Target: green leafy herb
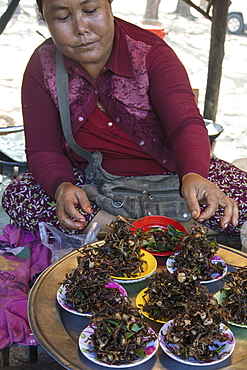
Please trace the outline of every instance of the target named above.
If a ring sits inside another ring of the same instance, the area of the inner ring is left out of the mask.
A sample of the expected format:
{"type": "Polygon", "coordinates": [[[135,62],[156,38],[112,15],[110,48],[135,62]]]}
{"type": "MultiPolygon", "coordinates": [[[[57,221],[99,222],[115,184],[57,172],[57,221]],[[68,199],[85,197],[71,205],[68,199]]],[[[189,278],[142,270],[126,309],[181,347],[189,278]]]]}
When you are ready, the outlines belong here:
{"type": "Polygon", "coordinates": [[[141,349],[134,349],[135,356],[136,355],[139,357],[144,357],[142,358],[146,357],[146,353],[145,350],[141,349]]]}
{"type": "Polygon", "coordinates": [[[170,251],[175,251],[185,234],[183,231],[178,230],[172,225],[168,224],[166,229],[159,227],[153,227],[149,230],[141,234],[139,231],[138,235],[140,236],[143,247],[149,251],[154,252],[162,253],[170,251]]]}

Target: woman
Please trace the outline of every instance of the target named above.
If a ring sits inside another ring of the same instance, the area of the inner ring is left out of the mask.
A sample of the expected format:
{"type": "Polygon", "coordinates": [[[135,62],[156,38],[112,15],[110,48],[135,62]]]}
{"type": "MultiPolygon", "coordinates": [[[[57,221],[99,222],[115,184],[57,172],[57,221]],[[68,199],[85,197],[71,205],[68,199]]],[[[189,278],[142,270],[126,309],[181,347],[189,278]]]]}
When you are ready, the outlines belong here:
{"type": "Polygon", "coordinates": [[[39,221],[45,221],[56,227],[75,232],[83,232],[92,219],[99,221],[103,228],[114,216],[99,209],[89,201],[87,195],[80,187],[84,182],[83,172],[87,163],[69,148],[63,136],[58,108],[55,75],[55,63],[56,47],[62,52],[66,69],[69,75],[69,93],[72,128],[75,140],[83,148],[90,151],[100,150],[103,155],[103,168],[114,175],[128,176],[178,173],[181,183],[181,192],[194,219],[217,231],[238,232],[238,210],[236,202],[221,191],[222,177],[216,175],[215,168],[226,164],[215,159],[210,167],[212,181],[218,183],[218,187],[207,179],[210,163],[209,142],[204,122],[198,110],[185,70],[173,51],[164,41],[152,33],[113,17],[110,0],[37,0],[38,8],[50,32],[52,38],[45,41],[34,53],[30,60],[24,75],[22,93],[22,98],[26,143],[26,150],[30,172],[19,177],[6,189],[3,199],[3,207],[18,226],[28,229],[37,229],[39,221]],[[201,210],[200,205],[206,205],[201,210]]]}

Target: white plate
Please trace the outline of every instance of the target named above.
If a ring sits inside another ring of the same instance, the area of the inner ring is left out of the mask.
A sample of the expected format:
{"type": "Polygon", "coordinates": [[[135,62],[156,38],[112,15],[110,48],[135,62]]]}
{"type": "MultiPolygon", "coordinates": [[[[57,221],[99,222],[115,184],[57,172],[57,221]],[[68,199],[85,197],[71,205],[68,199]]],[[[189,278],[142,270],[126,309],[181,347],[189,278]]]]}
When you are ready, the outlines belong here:
{"type": "MultiPolygon", "coordinates": [[[[65,293],[66,293],[66,289],[63,285],[58,289],[57,294],[57,300],[61,307],[62,307],[66,310],[76,315],[81,316],[90,317],[93,315],[90,313],[81,313],[76,310],[72,308],[70,304],[66,302],[66,298],[65,293]]],[[[127,296],[127,293],[125,289],[119,284],[113,281],[110,281],[109,283],[105,285],[105,287],[112,288],[118,288],[122,295],[127,296]]]]}
{"type": "MultiPolygon", "coordinates": [[[[225,298],[225,294],[224,291],[218,291],[214,296],[217,300],[220,305],[223,305],[223,299],[225,298]]],[[[243,328],[247,328],[247,325],[245,324],[240,324],[230,321],[228,321],[229,324],[235,326],[243,328]]]]}
{"type": "MultiPolygon", "coordinates": [[[[220,324],[220,329],[221,327],[224,331],[225,336],[229,338],[229,339],[224,342],[218,342],[215,344],[219,344],[221,347],[224,343],[226,345],[224,349],[220,352],[219,353],[220,358],[215,357],[210,360],[206,361],[196,360],[192,357],[189,358],[189,360],[185,360],[173,354],[170,350],[168,345],[164,340],[163,334],[161,333],[166,334],[167,330],[171,325],[173,322],[173,320],[171,320],[165,324],[160,330],[159,335],[159,342],[162,349],[168,356],[177,361],[187,365],[204,366],[212,365],[217,364],[223,361],[229,357],[232,353],[234,349],[235,345],[235,339],[233,334],[229,328],[223,324],[220,324]]],[[[170,346],[174,347],[176,345],[170,344],[170,346]]]]}
{"type": "Polygon", "coordinates": [[[88,339],[94,331],[95,330],[91,327],[89,326],[84,329],[80,335],[79,340],[79,347],[81,352],[90,360],[95,363],[106,367],[115,368],[126,368],[136,366],[141,364],[147,361],[154,355],[158,348],[159,343],[158,342],[158,337],[156,341],[152,341],[147,345],[145,349],[147,356],[144,358],[140,358],[131,363],[126,364],[112,365],[102,362],[97,359],[97,354],[92,350],[94,349],[93,345],[89,344],[88,339]]]}
{"type": "MultiPolygon", "coordinates": [[[[211,262],[214,264],[218,264],[216,263],[221,262],[224,267],[223,273],[222,274],[214,273],[211,276],[212,279],[210,280],[200,281],[201,284],[205,284],[214,282],[221,279],[226,275],[227,271],[227,264],[221,258],[216,255],[211,259],[211,262]]],[[[172,273],[177,270],[175,269],[177,268],[173,267],[174,257],[178,252],[171,256],[167,259],[166,265],[167,269],[170,273],[172,273]]]]}

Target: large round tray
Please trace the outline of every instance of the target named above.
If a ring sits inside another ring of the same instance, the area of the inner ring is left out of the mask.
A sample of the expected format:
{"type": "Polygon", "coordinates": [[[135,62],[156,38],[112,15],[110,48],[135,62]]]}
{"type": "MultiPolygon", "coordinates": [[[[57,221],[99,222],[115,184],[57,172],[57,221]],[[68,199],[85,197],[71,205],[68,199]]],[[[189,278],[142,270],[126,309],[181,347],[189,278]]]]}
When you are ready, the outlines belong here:
{"type": "MultiPolygon", "coordinates": [[[[56,294],[59,286],[63,282],[66,273],[69,273],[77,264],[76,256],[80,253],[75,250],[52,265],[41,274],[34,285],[30,293],[28,306],[30,326],[35,336],[42,347],[59,363],[66,369],[75,370],[98,370],[107,369],[106,367],[95,364],[88,360],[80,352],[78,346],[78,339],[81,332],[88,324],[89,319],[71,314],[60,307],[56,300],[56,294]]],[[[231,357],[219,364],[206,367],[212,370],[220,369],[233,370],[247,369],[247,329],[228,325],[234,334],[236,339],[236,347],[231,357]]],[[[177,362],[169,357],[159,348],[154,357],[145,363],[134,368],[138,370],[184,370],[190,367],[177,362]]],[[[247,255],[243,253],[221,245],[218,255],[230,266],[227,268],[232,269],[230,265],[245,266],[247,263],[247,255]]],[[[148,279],[140,282],[132,284],[123,284],[134,305],[135,303],[135,298],[138,293],[148,285],[148,279]]],[[[215,294],[224,284],[220,281],[208,285],[209,290],[215,294]]],[[[158,333],[162,324],[156,323],[150,320],[146,319],[158,333]]],[[[165,259],[163,256],[158,262],[159,268],[165,268],[165,259]]],[[[201,368],[197,366],[193,366],[193,370],[201,368]]]]}

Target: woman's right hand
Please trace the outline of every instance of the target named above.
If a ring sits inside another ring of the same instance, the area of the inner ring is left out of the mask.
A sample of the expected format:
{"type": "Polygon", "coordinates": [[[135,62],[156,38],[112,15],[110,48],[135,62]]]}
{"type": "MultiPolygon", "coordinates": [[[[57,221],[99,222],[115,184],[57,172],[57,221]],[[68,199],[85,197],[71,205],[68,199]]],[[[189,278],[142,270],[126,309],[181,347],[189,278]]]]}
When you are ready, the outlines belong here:
{"type": "Polygon", "coordinates": [[[75,207],[81,208],[85,213],[91,214],[92,210],[87,196],[84,190],[68,182],[66,182],[59,185],[55,192],[56,206],[56,213],[59,221],[62,227],[66,229],[73,230],[83,230],[86,226],[86,222],[85,218],[75,207]]]}

